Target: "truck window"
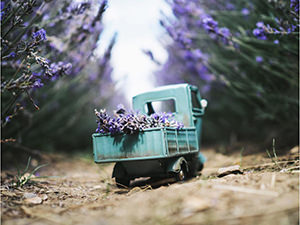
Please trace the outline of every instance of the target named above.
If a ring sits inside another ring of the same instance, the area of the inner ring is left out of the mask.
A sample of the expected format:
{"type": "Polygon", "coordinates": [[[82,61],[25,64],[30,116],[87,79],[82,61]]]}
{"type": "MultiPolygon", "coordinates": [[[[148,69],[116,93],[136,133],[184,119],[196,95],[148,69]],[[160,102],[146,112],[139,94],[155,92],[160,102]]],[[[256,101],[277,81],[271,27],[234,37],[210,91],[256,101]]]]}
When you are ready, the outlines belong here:
{"type": "Polygon", "coordinates": [[[195,108],[199,108],[200,110],[201,106],[200,103],[197,97],[197,93],[195,91],[191,91],[192,103],[192,107],[195,108]]]}
{"type": "Polygon", "coordinates": [[[165,100],[157,101],[147,102],[145,105],[145,107],[147,115],[150,115],[154,113],[164,112],[169,113],[174,113],[176,112],[175,101],[174,99],[169,99],[165,100]]]}

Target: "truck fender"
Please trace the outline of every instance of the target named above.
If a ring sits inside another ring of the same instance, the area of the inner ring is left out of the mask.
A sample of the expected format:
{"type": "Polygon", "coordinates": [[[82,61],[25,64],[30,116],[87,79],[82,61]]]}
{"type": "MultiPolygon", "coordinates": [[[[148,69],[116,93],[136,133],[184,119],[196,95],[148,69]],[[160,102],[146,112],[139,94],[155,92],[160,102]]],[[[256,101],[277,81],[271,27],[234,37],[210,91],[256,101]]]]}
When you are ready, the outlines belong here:
{"type": "Polygon", "coordinates": [[[123,165],[119,162],[117,162],[114,167],[112,175],[112,178],[116,177],[121,178],[126,176],[126,174],[127,176],[126,171],[123,165]]]}
{"type": "Polygon", "coordinates": [[[198,155],[198,159],[200,163],[200,164],[204,164],[206,162],[206,158],[203,154],[199,152],[198,155]]]}
{"type": "Polygon", "coordinates": [[[183,164],[187,165],[186,166],[187,171],[188,169],[187,162],[184,157],[181,157],[173,159],[169,162],[167,169],[167,172],[173,172],[178,173],[180,171],[182,163],[183,164]]]}

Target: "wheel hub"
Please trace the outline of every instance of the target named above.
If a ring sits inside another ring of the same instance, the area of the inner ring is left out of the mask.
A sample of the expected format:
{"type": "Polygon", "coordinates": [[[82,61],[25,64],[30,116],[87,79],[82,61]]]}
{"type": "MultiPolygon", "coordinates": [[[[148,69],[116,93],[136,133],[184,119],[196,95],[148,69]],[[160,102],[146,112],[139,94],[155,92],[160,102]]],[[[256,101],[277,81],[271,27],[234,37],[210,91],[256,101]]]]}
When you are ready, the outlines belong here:
{"type": "Polygon", "coordinates": [[[178,180],[182,181],[183,179],[184,181],[185,176],[184,172],[182,171],[184,170],[180,170],[180,172],[178,174],[178,180]]]}

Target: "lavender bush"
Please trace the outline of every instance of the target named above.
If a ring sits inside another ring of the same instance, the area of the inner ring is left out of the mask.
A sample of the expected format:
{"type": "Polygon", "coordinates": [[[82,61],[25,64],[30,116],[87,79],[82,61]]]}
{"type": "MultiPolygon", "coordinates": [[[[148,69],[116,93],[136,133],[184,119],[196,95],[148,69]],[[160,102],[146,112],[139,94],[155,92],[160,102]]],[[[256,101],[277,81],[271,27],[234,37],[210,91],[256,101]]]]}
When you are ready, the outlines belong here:
{"type": "Polygon", "coordinates": [[[2,105],[1,125],[3,130],[2,138],[16,141],[30,147],[51,149],[55,148],[66,149],[83,147],[89,145],[90,133],[94,126],[93,114],[89,112],[97,105],[101,103],[107,105],[109,99],[115,91],[111,75],[110,57],[116,38],[113,38],[104,55],[100,56],[95,55],[94,52],[98,45],[99,37],[103,30],[102,17],[107,7],[107,2],[94,0],[86,1],[43,1],[27,0],[25,1],[7,1],[1,2],[1,26],[2,58],[1,65],[2,75],[1,79],[2,105]]]}
{"type": "Polygon", "coordinates": [[[146,116],[146,115],[133,112],[127,112],[123,105],[118,105],[118,109],[117,109],[113,118],[107,113],[105,109],[98,111],[95,108],[95,114],[97,118],[97,122],[98,126],[96,132],[103,134],[109,134],[113,135],[118,134],[134,134],[144,130],[148,128],[163,127],[173,127],[177,129],[183,128],[183,123],[174,120],[172,113],[164,113],[166,112],[150,114],[150,116],[146,116]]]}
{"type": "Polygon", "coordinates": [[[298,44],[299,38],[299,1],[263,1],[257,0],[245,1],[226,0],[228,1],[174,0],[169,2],[174,14],[174,18],[165,18],[160,22],[174,42],[166,47],[169,53],[169,59],[157,75],[159,84],[189,82],[200,87],[201,92],[210,103],[204,123],[204,138],[209,141],[214,142],[222,140],[249,140],[253,138],[270,143],[272,137],[280,140],[276,143],[284,142],[294,146],[298,140],[298,113],[299,103],[298,99],[299,79],[298,75],[299,67],[298,54],[299,48],[298,44]]]}

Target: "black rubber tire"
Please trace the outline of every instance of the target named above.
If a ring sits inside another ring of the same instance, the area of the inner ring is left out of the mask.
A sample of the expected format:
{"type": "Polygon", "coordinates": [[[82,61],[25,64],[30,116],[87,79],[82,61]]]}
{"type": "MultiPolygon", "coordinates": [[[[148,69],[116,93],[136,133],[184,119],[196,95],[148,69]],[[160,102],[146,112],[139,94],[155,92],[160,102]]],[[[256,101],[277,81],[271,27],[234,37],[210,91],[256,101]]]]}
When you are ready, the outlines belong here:
{"type": "Polygon", "coordinates": [[[199,163],[198,172],[199,170],[199,172],[203,170],[204,166],[204,164],[203,163],[199,163]]]}
{"type": "Polygon", "coordinates": [[[188,162],[189,167],[188,176],[189,178],[196,177],[199,173],[199,172],[203,170],[204,166],[204,164],[200,162],[199,163],[198,157],[195,157],[193,158],[189,161],[188,162]]]}
{"type": "Polygon", "coordinates": [[[129,187],[130,181],[130,179],[126,178],[117,178],[116,176],[115,181],[116,179],[116,184],[118,188],[125,188],[129,187]]]}

